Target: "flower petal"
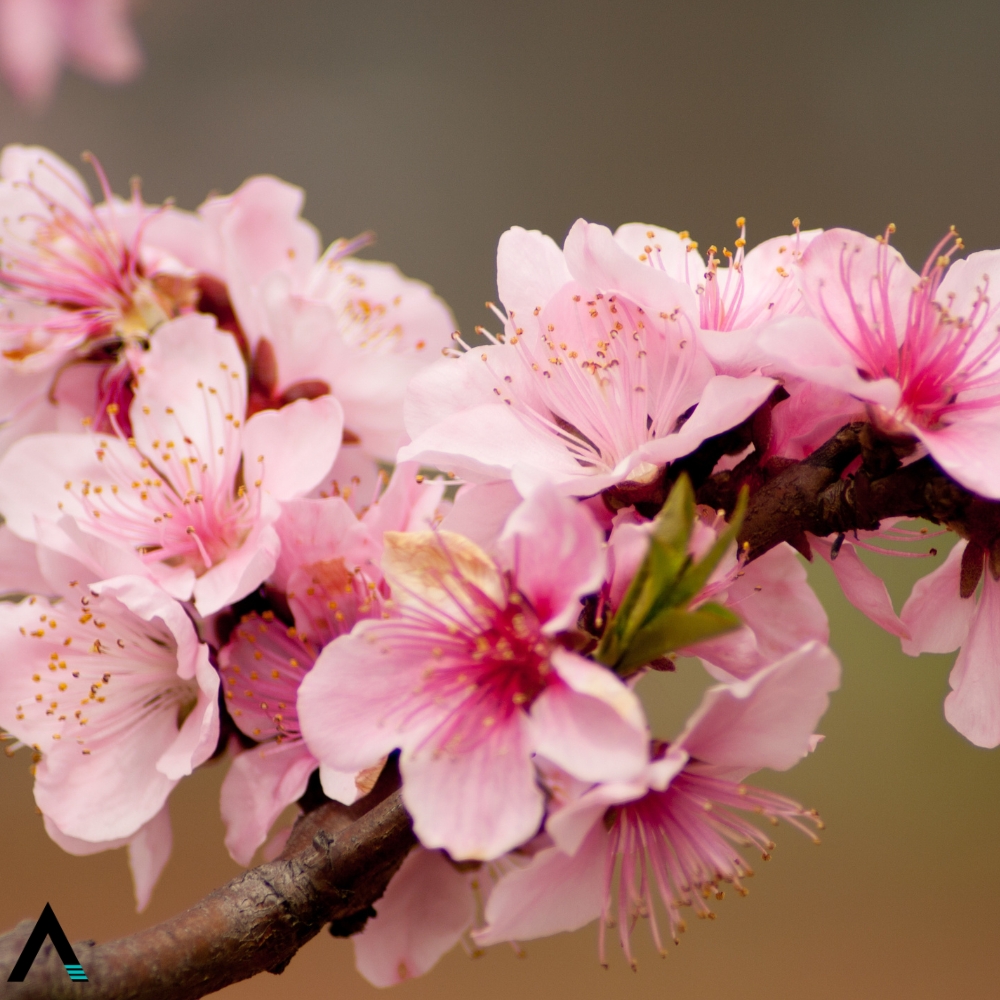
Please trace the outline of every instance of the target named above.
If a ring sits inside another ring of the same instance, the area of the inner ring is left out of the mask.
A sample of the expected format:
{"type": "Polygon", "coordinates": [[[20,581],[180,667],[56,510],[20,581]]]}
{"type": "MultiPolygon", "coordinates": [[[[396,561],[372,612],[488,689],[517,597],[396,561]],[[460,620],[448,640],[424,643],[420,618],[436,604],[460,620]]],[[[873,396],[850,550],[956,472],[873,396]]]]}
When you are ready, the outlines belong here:
{"type": "Polygon", "coordinates": [[[944,703],[945,717],[954,728],[977,746],[992,748],[1000,745],[1000,584],[986,571],[982,587],[982,594],[967,636],[948,679],[952,688],[944,703]]]}
{"type": "Polygon", "coordinates": [[[475,916],[474,898],[467,877],[462,875],[438,852],[416,847],[405,859],[376,906],[376,917],[369,919],[363,930],[353,937],[357,970],[376,987],[385,987],[425,974],[456,944],[475,916]]]}
{"type": "Polygon", "coordinates": [[[976,610],[976,597],[962,599],[960,591],[962,557],[968,543],[963,538],[955,544],[945,561],[936,569],[916,582],[901,612],[901,619],[909,632],[909,638],[903,638],[902,649],[908,655],[917,656],[924,652],[933,653],[947,653],[956,650],[966,641],[976,610]]]}

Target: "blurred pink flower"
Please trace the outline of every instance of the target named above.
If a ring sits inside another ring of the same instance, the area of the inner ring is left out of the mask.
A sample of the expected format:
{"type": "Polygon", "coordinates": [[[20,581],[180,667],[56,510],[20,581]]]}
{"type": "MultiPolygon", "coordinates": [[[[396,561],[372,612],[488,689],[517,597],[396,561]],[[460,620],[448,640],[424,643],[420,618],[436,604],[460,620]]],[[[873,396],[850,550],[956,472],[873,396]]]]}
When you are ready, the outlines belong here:
{"type": "Polygon", "coordinates": [[[741,422],[766,400],[777,383],[758,374],[740,378],[716,374],[698,339],[699,306],[693,289],[663,271],[639,262],[603,227],[579,220],[568,234],[563,252],[544,235],[515,228],[502,235],[498,249],[498,289],[507,311],[504,335],[488,346],[472,348],[458,358],[443,360],[411,379],[406,402],[407,429],[415,440],[400,451],[400,458],[438,466],[477,483],[511,478],[524,494],[549,479],[565,494],[587,496],[626,480],[649,482],[666,464],[692,452],[704,440],[741,422]]]}
{"type": "MultiPolygon", "coordinates": [[[[107,558],[132,560],[128,571],[157,579],[177,599],[194,601],[205,616],[248,594],[273,572],[279,545],[273,525],[280,511],[279,502],[308,492],[332,465],[341,441],[342,413],[335,399],[300,400],[280,410],[260,413],[245,422],[246,380],[244,365],[234,338],[218,331],[211,316],[189,315],[164,323],[143,358],[130,411],[132,435],[127,437],[117,428],[115,406],[108,407],[115,433],[35,435],[18,441],[0,461],[0,510],[14,534],[34,542],[48,527],[69,521],[73,532],[104,540],[107,558]]],[[[97,579],[110,575],[100,564],[91,566],[97,579]]]]}
{"type": "Polygon", "coordinates": [[[98,163],[92,160],[106,200],[95,205],[82,178],[72,167],[44,148],[8,145],[0,156],[0,274],[3,317],[0,321],[0,418],[8,422],[0,439],[0,451],[22,433],[51,429],[70,420],[53,403],[75,415],[102,418],[105,405],[116,402],[127,411],[132,376],[152,332],[167,319],[192,310],[197,302],[197,273],[214,269],[208,229],[196,216],[167,206],[148,206],[142,201],[137,185],[129,202],[115,198],[98,163]]]}
{"type": "Polygon", "coordinates": [[[701,917],[711,915],[705,900],[722,892],[720,883],[730,882],[739,892],[750,869],[733,844],[759,847],[766,859],[774,846],[766,835],[733,810],[751,810],[775,821],[780,817],[812,835],[804,821],[816,818],[783,796],[743,785],[744,777],[761,768],[788,769],[815,747],[814,728],[828,705],[828,693],[839,685],[839,664],[828,647],[812,641],[745,681],[711,688],[677,742],[663,745],[640,777],[631,781],[598,785],[582,793],[553,786],[556,797],[546,828],[555,845],[539,852],[527,866],[505,876],[493,890],[485,911],[487,927],[472,934],[479,944],[528,939],[574,929],[601,917],[600,960],[605,964],[604,927],[617,924],[626,959],[633,964],[630,933],[639,915],[648,917],[656,946],[663,952],[653,897],[658,895],[667,912],[673,938],[684,928],[678,907],[690,904],[701,917]],[[612,880],[619,857],[622,869],[616,899],[612,880]]]}
{"type": "Polygon", "coordinates": [[[130,0],[0,0],[0,72],[20,100],[37,105],[43,104],[52,96],[62,64],[67,63],[84,74],[106,83],[124,83],[137,75],[143,64],[142,52],[129,23],[130,0]]]}
{"type": "Polygon", "coordinates": [[[625,778],[643,767],[647,726],[637,698],[614,674],[563,647],[554,636],[576,623],[582,596],[599,588],[606,567],[601,534],[588,512],[548,489],[539,492],[513,513],[500,540],[500,564],[467,539],[449,532],[386,533],[382,566],[394,606],[391,619],[363,622],[327,646],[300,688],[298,714],[307,743],[322,763],[347,772],[369,766],[399,747],[404,799],[424,846],[444,848],[457,858],[492,859],[530,839],[543,819],[544,799],[536,781],[532,754],[537,751],[587,780],[625,778]]]}

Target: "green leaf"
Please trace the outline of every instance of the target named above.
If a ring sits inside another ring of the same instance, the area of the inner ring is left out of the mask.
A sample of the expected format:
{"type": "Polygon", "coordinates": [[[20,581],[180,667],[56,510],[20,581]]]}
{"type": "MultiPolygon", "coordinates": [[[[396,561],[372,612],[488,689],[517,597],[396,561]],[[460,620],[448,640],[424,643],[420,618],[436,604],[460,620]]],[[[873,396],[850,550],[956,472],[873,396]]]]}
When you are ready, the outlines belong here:
{"type": "Polygon", "coordinates": [[[693,610],[678,608],[666,608],[633,636],[616,668],[619,673],[627,675],[655,659],[704,640],[721,635],[740,627],[743,623],[737,616],[722,606],[709,602],[693,610]]]}
{"type": "Polygon", "coordinates": [[[608,622],[595,654],[596,659],[620,673],[629,673],[657,657],[739,626],[740,620],[730,612],[714,604],[706,604],[692,612],[686,606],[701,593],[711,575],[734,541],[741,525],[747,505],[747,490],[741,491],[732,519],[703,558],[695,563],[688,550],[696,516],[694,492],[687,474],[682,474],[673,487],[663,508],[654,521],[648,551],[613,618],[608,622]]]}
{"type": "Polygon", "coordinates": [[[677,603],[685,603],[691,600],[703,589],[712,573],[736,538],[743,521],[748,503],[748,491],[745,486],[740,492],[732,517],[725,531],[720,534],[710,549],[701,560],[693,564],[684,575],[676,589],[677,603]]]}

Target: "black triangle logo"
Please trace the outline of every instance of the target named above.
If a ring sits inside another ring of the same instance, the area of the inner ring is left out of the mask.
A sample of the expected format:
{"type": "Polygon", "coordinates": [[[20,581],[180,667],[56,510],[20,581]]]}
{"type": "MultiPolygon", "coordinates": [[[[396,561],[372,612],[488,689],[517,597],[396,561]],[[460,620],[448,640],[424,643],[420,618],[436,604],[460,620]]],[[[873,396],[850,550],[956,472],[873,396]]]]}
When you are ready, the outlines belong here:
{"type": "Polygon", "coordinates": [[[71,980],[82,982],[89,981],[74,952],[50,904],[47,902],[15,965],[8,978],[7,982],[23,982],[40,950],[47,936],[50,939],[71,980]]]}

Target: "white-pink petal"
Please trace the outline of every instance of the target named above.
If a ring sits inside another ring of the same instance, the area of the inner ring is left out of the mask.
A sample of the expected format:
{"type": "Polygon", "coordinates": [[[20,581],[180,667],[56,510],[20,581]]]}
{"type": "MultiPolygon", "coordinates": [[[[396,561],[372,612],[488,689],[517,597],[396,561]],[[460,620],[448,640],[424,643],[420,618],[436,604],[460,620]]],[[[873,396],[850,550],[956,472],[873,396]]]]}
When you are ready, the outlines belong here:
{"type": "Polygon", "coordinates": [[[962,539],[955,544],[945,560],[939,567],[916,582],[901,612],[900,618],[909,632],[909,638],[903,638],[902,650],[909,655],[917,656],[924,652],[933,653],[947,653],[956,650],[966,641],[976,610],[976,597],[962,598],[960,591],[962,558],[968,543],[962,539]]]}
{"type": "Polygon", "coordinates": [[[377,916],[369,920],[362,931],[353,937],[356,963],[359,972],[374,986],[385,987],[425,974],[448,951],[456,944],[475,917],[475,903],[468,876],[461,874],[438,852],[417,847],[407,857],[391,881],[382,898],[375,904],[377,916]]]}

